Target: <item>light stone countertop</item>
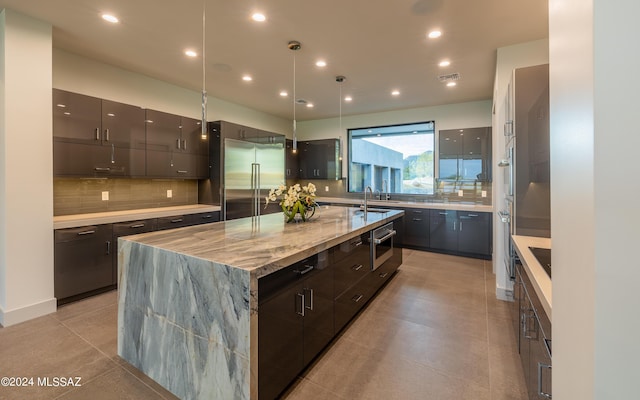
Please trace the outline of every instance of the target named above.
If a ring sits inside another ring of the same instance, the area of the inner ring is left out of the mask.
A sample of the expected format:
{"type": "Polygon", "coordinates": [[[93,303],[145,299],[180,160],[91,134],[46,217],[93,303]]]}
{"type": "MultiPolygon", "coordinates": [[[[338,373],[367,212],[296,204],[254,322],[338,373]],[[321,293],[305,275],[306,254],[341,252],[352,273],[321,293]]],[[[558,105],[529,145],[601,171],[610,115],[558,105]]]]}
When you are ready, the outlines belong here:
{"type": "Polygon", "coordinates": [[[536,293],[539,298],[544,309],[549,319],[552,320],[552,281],[528,247],[551,248],[551,239],[547,238],[513,235],[512,238],[517,252],[523,265],[525,271],[530,279],[536,293]]]}
{"type": "Polygon", "coordinates": [[[94,213],[78,214],[53,217],[54,229],[74,228],[83,226],[115,223],[143,219],[166,217],[182,214],[194,214],[204,212],[211,212],[220,211],[221,207],[217,206],[201,204],[188,205],[140,209],[94,213]]]}
{"type": "Polygon", "coordinates": [[[126,240],[184,255],[252,272],[259,278],[376,228],[404,215],[403,210],[390,210],[384,213],[369,213],[366,222],[359,208],[335,206],[321,206],[316,212],[314,217],[306,222],[294,223],[285,223],[283,215],[278,213],[226,221],[216,223],[134,235],[118,240],[126,240]]]}
{"type": "MultiPolygon", "coordinates": [[[[456,202],[450,202],[446,203],[442,202],[430,202],[408,201],[391,200],[387,201],[386,200],[368,200],[368,205],[375,206],[410,208],[433,209],[469,211],[486,212],[493,212],[493,206],[489,205],[484,205],[472,203],[456,202]]],[[[315,200],[321,202],[338,204],[359,205],[362,203],[362,199],[358,198],[324,197],[319,197],[315,200]]]]}

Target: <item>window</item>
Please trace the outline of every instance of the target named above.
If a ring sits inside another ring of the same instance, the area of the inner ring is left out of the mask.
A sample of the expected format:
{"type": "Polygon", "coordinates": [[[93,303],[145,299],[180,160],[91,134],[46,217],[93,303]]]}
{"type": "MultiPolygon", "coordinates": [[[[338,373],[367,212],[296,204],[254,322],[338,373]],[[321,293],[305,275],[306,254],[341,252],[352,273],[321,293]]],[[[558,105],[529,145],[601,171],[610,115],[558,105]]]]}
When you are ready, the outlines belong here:
{"type": "Polygon", "coordinates": [[[349,143],[349,192],[362,192],[368,185],[375,191],[378,190],[384,193],[409,194],[434,194],[434,140],[435,135],[434,122],[429,122],[367,128],[350,129],[348,133],[349,143]]]}

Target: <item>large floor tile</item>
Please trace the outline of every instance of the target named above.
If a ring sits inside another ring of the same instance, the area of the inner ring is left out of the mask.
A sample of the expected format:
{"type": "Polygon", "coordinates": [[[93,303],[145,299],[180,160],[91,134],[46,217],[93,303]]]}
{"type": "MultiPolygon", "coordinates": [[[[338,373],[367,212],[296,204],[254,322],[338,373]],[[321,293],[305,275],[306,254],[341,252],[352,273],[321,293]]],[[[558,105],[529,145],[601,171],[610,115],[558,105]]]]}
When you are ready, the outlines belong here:
{"type": "Polygon", "coordinates": [[[65,321],[62,323],[87,342],[91,344],[109,357],[113,357],[117,355],[117,305],[113,304],[99,309],[93,312],[90,312],[65,321]]]}
{"type": "Polygon", "coordinates": [[[89,312],[94,312],[99,309],[117,304],[117,290],[113,290],[108,292],[91,297],[80,301],[60,306],[56,313],[52,314],[53,317],[61,321],[71,319],[89,312]]]}

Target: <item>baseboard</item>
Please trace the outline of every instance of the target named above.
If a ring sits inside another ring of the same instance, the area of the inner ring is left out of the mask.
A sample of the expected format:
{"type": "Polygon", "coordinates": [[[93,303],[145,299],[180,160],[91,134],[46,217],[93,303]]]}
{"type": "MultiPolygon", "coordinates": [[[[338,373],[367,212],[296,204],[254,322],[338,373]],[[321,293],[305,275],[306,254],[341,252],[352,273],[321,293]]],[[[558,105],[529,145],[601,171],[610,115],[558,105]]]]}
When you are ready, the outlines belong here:
{"type": "Polygon", "coordinates": [[[4,310],[0,305],[0,326],[6,327],[30,320],[42,316],[55,312],[57,308],[56,299],[52,298],[38,303],[15,309],[9,310],[4,310]]]}
{"type": "Polygon", "coordinates": [[[496,298],[500,300],[507,301],[513,301],[514,299],[513,295],[513,291],[505,288],[496,287],[496,298]]]}

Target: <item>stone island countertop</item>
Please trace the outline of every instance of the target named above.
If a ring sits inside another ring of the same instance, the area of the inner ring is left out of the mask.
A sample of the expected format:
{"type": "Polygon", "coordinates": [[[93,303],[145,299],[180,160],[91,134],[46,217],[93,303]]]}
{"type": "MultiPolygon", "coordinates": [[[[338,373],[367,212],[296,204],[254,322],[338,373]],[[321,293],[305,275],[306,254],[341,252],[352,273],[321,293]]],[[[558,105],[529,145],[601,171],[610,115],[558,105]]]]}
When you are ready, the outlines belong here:
{"type": "Polygon", "coordinates": [[[258,399],[258,392],[258,278],[332,247],[402,216],[404,211],[393,210],[383,213],[369,213],[366,220],[358,208],[322,206],[314,218],[306,223],[285,223],[281,213],[119,238],[118,267],[118,355],[180,398],[199,399],[258,399]]]}

